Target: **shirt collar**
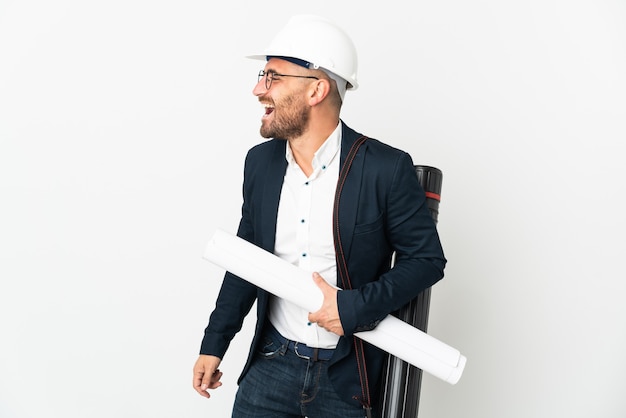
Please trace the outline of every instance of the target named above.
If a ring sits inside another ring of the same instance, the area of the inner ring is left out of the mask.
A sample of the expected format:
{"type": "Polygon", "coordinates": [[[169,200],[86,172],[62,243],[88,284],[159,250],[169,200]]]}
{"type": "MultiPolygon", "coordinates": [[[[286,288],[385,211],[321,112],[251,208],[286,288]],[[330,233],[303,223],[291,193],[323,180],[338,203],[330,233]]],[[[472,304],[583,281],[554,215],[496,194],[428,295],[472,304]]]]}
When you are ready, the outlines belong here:
{"type": "MultiPolygon", "coordinates": [[[[315,172],[319,169],[325,170],[332,162],[340,149],[342,132],[342,122],[340,121],[335,129],[315,153],[313,158],[312,165],[314,172],[315,172]]],[[[285,158],[289,164],[295,164],[295,159],[288,143],[286,147],[285,158]]]]}

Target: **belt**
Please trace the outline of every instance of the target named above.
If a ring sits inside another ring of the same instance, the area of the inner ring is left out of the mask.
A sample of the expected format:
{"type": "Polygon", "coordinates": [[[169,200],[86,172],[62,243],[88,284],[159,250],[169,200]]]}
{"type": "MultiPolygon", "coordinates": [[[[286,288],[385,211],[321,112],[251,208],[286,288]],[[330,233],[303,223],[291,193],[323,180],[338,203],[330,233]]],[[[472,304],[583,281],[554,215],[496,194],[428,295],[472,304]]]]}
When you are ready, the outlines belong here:
{"type": "Polygon", "coordinates": [[[301,358],[314,361],[328,361],[334,353],[335,349],[326,349],[307,346],[306,344],[290,340],[284,337],[270,324],[268,327],[269,332],[282,343],[281,344],[301,358]]]}

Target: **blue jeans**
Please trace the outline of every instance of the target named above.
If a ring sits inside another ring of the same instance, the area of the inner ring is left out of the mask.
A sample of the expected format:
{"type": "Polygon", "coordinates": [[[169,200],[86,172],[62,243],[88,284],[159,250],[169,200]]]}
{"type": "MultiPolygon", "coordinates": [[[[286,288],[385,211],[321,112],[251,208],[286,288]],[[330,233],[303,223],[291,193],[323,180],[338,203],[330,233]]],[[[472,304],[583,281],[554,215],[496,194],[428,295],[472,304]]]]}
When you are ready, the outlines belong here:
{"type": "Polygon", "coordinates": [[[365,418],[364,409],[341,400],[335,392],[329,380],[327,372],[328,361],[314,361],[302,358],[279,341],[271,332],[266,332],[262,340],[263,345],[256,356],[249,370],[240,383],[234,405],[232,418],[365,418]]]}

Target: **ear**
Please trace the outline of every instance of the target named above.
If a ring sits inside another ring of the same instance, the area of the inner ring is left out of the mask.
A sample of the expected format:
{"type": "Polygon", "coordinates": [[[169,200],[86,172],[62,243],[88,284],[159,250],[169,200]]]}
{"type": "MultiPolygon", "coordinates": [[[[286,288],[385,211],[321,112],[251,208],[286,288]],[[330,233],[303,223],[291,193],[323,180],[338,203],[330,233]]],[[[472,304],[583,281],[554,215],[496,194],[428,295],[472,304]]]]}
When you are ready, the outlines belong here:
{"type": "Polygon", "coordinates": [[[309,105],[314,106],[322,102],[328,95],[330,91],[331,86],[329,81],[325,79],[320,79],[313,83],[309,91],[309,105]]]}

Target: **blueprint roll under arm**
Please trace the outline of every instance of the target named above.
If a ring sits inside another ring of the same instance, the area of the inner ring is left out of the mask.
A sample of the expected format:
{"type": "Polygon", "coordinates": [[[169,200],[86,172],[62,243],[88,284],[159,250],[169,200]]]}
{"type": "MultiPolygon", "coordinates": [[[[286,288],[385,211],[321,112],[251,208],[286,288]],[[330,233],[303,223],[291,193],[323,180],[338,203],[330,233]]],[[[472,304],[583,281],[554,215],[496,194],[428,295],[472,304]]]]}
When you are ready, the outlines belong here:
{"type": "MultiPolygon", "coordinates": [[[[236,236],[218,229],[208,243],[204,255],[205,259],[251,283],[277,296],[285,299],[311,312],[317,311],[322,305],[323,295],[312,279],[312,272],[301,269],[262,249],[236,236]]],[[[354,335],[423,370],[451,384],[457,383],[461,376],[466,360],[459,351],[391,315],[382,320],[376,328],[370,331],[355,333],[354,335]]]]}

